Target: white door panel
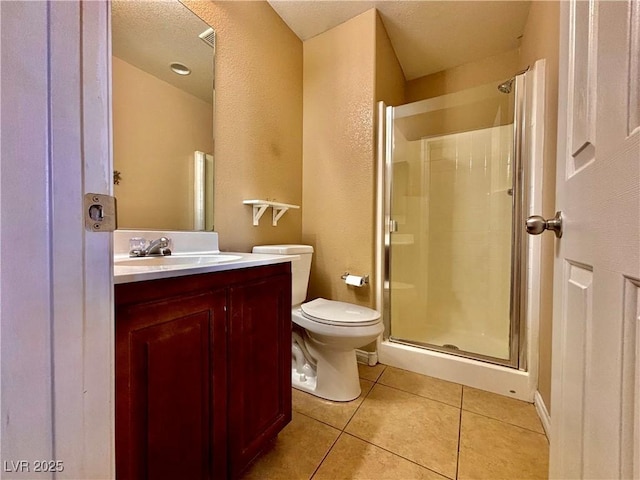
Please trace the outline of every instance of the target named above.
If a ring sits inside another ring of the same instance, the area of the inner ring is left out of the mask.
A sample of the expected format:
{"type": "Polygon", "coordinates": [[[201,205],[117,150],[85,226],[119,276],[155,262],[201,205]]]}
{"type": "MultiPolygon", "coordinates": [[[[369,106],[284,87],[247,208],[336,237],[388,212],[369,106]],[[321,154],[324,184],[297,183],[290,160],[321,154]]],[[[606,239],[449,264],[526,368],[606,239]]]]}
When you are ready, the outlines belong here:
{"type": "Polygon", "coordinates": [[[0,18],[2,26],[2,152],[0,210],[0,296],[0,360],[1,402],[0,449],[3,478],[114,478],[113,309],[111,234],[85,231],[83,197],[86,192],[110,194],[112,177],[110,125],[110,80],[109,5],[106,1],[72,2],[0,2],[0,18]],[[50,469],[37,474],[36,463],[45,461],[50,469]]]}
{"type": "Polygon", "coordinates": [[[639,478],[638,399],[639,393],[638,288],[640,276],[640,168],[638,84],[638,1],[573,1],[561,3],[561,52],[557,178],[557,208],[564,213],[564,236],[557,241],[554,286],[554,321],[552,399],[551,474],[552,478],[639,478]]]}
{"type": "Polygon", "coordinates": [[[622,478],[640,478],[640,426],[640,295],[640,282],[626,279],[624,292],[625,302],[623,344],[623,378],[622,411],[626,412],[627,420],[622,426],[622,478]]]}

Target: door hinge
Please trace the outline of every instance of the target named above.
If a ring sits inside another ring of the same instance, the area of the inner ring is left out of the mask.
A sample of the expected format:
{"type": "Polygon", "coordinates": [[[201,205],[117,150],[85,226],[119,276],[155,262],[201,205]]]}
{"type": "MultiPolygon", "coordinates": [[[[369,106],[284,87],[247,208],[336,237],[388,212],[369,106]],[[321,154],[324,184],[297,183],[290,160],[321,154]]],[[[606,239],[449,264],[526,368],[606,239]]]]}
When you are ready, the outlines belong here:
{"type": "Polygon", "coordinates": [[[88,193],[84,195],[84,209],[85,229],[94,232],[113,232],[117,227],[117,216],[116,201],[115,197],[102,194],[88,193]]]}

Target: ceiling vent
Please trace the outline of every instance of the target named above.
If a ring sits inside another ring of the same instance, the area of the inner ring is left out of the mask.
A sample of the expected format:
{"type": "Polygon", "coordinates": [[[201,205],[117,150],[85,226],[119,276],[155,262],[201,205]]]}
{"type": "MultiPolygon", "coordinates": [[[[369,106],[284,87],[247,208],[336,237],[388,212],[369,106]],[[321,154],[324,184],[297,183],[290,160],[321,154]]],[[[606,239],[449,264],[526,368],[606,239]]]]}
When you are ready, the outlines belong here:
{"type": "Polygon", "coordinates": [[[201,39],[207,44],[215,50],[215,32],[213,28],[209,28],[199,35],[200,39],[201,39]]]}

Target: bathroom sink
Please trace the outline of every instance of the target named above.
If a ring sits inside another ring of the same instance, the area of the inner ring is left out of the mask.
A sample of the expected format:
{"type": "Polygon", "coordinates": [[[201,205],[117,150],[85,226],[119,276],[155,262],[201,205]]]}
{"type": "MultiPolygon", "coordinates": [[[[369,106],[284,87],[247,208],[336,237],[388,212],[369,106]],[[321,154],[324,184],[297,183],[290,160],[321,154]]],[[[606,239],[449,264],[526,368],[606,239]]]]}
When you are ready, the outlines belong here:
{"type": "Polygon", "coordinates": [[[155,256],[132,258],[128,258],[114,261],[114,265],[120,267],[142,267],[173,266],[190,266],[216,264],[240,260],[242,257],[238,255],[222,254],[180,254],[182,255],[160,256],[155,256]]]}

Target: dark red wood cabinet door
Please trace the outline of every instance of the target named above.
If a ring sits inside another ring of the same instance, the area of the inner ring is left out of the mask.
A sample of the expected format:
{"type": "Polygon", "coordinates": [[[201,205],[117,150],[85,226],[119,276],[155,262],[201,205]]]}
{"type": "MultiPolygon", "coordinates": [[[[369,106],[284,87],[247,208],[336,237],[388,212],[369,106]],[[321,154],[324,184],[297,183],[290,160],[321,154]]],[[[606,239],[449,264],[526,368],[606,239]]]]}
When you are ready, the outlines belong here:
{"type": "Polygon", "coordinates": [[[214,388],[214,382],[223,388],[226,383],[225,354],[226,292],[222,290],[174,297],[164,300],[119,307],[117,312],[116,335],[116,469],[118,479],[197,479],[222,478],[226,476],[226,457],[225,438],[215,438],[215,432],[225,432],[226,393],[214,388]]]}
{"type": "Polygon", "coordinates": [[[229,296],[230,302],[228,344],[228,427],[230,467],[230,475],[235,478],[260,451],[291,419],[291,275],[277,275],[265,279],[231,287],[229,296]]]}

